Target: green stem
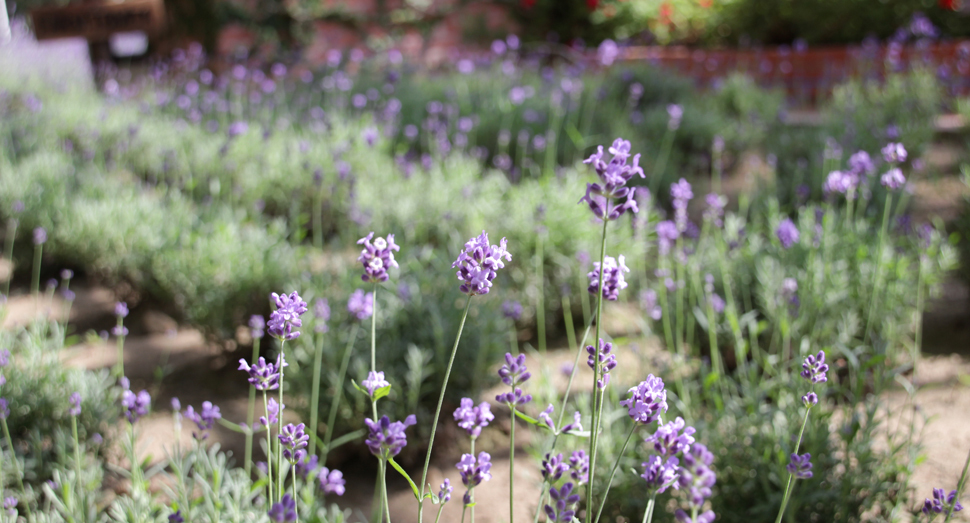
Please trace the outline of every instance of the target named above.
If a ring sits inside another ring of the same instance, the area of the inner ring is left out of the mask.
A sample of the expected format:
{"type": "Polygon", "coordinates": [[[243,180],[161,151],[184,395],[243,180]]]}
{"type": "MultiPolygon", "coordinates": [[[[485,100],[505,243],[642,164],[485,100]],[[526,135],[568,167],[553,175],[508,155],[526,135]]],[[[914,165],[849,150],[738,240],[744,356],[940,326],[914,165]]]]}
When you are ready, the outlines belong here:
{"type": "Polygon", "coordinates": [[[386,460],[381,464],[382,486],[383,509],[387,515],[387,523],[391,523],[391,516],[389,508],[389,503],[387,491],[386,478],[386,460]]]}
{"type": "Polygon", "coordinates": [[[315,192],[315,196],[313,216],[313,244],[315,248],[322,249],[323,240],[322,221],[323,198],[319,187],[315,192]]]}
{"type": "MultiPolygon", "coordinates": [[[[469,488],[469,498],[472,506],[470,508],[471,523],[474,523],[475,519],[475,511],[474,490],[474,486],[469,488]]],[[[475,444],[476,438],[472,437],[470,441],[470,454],[475,458],[475,444]]],[[[513,417],[513,425],[514,423],[514,415],[513,417]]]]}
{"type": "Polygon", "coordinates": [[[651,523],[657,494],[655,490],[651,495],[644,513],[643,523],[651,523]]]}
{"type": "Polygon", "coordinates": [[[376,327],[377,305],[377,283],[375,280],[373,287],[372,309],[371,322],[371,371],[376,373],[376,327]]]}
{"type": "Polygon", "coordinates": [[[269,418],[270,414],[268,408],[267,391],[263,390],[264,414],[267,420],[266,431],[267,474],[268,482],[268,498],[267,505],[272,505],[274,497],[273,496],[274,491],[273,486],[273,470],[271,434],[271,426],[269,422],[269,418]]]}
{"type": "MultiPolygon", "coordinates": [[[[13,259],[13,250],[15,237],[18,225],[18,221],[15,219],[9,219],[7,225],[7,236],[5,240],[4,256],[12,265],[13,259]]],[[[11,269],[11,273],[6,280],[5,285],[4,295],[9,296],[10,286],[13,274],[11,269]]]]}
{"type": "MultiPolygon", "coordinates": [[[[510,475],[509,498],[509,522],[514,523],[514,465],[515,441],[516,409],[514,403],[511,407],[511,418],[510,441],[510,475]]],[[[514,386],[512,388],[514,392],[514,386]]]]}
{"type": "Polygon", "coordinates": [[[457,336],[450,357],[432,424],[430,440],[425,462],[422,473],[421,482],[421,493],[419,501],[418,522],[422,521],[427,475],[438,422],[445,395],[448,382],[463,329],[467,316],[470,305],[472,295],[469,293],[464,309],[457,336]]]}
{"type": "MultiPolygon", "coordinates": [[[[599,358],[593,358],[594,364],[594,372],[592,384],[593,397],[592,428],[589,447],[590,463],[589,480],[587,484],[587,505],[592,507],[596,456],[598,440],[599,418],[597,407],[598,399],[601,393],[597,385],[599,377],[600,365],[599,358]]],[[[601,239],[601,252],[599,262],[599,273],[597,291],[597,305],[595,318],[596,326],[593,342],[595,351],[599,351],[599,340],[601,336],[602,300],[604,272],[603,267],[605,255],[608,221],[604,215],[601,239]]],[[[586,523],[591,523],[592,511],[587,509],[586,516],[586,523]]],[[[610,200],[606,198],[604,214],[609,208],[610,200]]]]}
{"type": "Polygon", "coordinates": [[[892,193],[887,193],[879,236],[878,249],[876,256],[876,269],[874,279],[872,295],[870,297],[870,305],[867,317],[864,341],[868,341],[869,339],[872,326],[872,319],[875,312],[876,303],[880,294],[883,276],[883,254],[885,238],[888,225],[888,220],[892,202],[892,193]]]}
{"type": "Polygon", "coordinates": [[[77,417],[72,415],[71,417],[72,423],[72,433],[74,440],[74,448],[77,483],[78,494],[80,495],[84,492],[83,487],[83,483],[81,479],[82,468],[81,465],[80,446],[77,427],[77,417]]]}
{"type": "Polygon", "coordinates": [[[117,360],[115,369],[115,373],[118,378],[124,377],[124,343],[125,337],[123,329],[123,319],[120,315],[117,320],[118,331],[120,335],[117,338],[116,344],[117,350],[117,360]]]}
{"type": "Polygon", "coordinates": [[[536,250],[536,284],[537,288],[536,307],[536,319],[537,325],[538,345],[540,354],[546,354],[546,340],[544,300],[543,250],[543,238],[542,233],[538,234],[536,250]]]}
{"type": "Polygon", "coordinates": [[[950,505],[944,523],[948,523],[952,516],[956,504],[960,499],[967,481],[968,468],[970,468],[970,452],[969,452],[963,468],[960,479],[957,484],[956,495],[953,504],[950,505]]]}
{"type": "MultiPolygon", "coordinates": [[[[442,502],[439,504],[439,508],[435,519],[435,523],[439,523],[440,518],[445,504],[446,503],[442,502]]],[[[463,517],[464,515],[464,508],[463,510],[463,517]]]]}
{"type": "MultiPolygon", "coordinates": [[[[292,497],[295,503],[298,499],[297,497],[296,480],[296,467],[291,466],[291,485],[292,497]]],[[[299,512],[300,511],[296,510],[297,516],[296,521],[299,522],[299,512]]]]}
{"type": "MultiPolygon", "coordinates": [[[[791,493],[793,489],[794,475],[790,472],[785,492],[780,509],[776,518],[775,523],[781,523],[786,507],[790,498],[791,493]]],[[[809,415],[811,410],[811,406],[807,406],[806,410],[796,443],[794,454],[798,454],[800,446],[809,415]]],[[[812,389],[814,392],[814,385],[812,389]]]]}
{"type": "MultiPolygon", "coordinates": [[[[285,350],[285,339],[281,338],[280,355],[280,364],[278,369],[280,377],[278,391],[278,406],[279,410],[278,417],[278,435],[282,434],[283,422],[283,395],[285,350]]],[[[282,443],[278,439],[276,443],[277,471],[277,501],[282,500],[284,489],[285,477],[283,476],[282,461],[282,443]]]]}
{"type": "MultiPolygon", "coordinates": [[[[253,436],[253,427],[255,415],[256,388],[251,386],[249,392],[247,419],[247,425],[248,429],[246,433],[245,450],[245,455],[244,468],[246,476],[251,478],[252,464],[253,436]]],[[[260,338],[254,338],[253,343],[253,353],[251,362],[255,363],[258,357],[259,352],[260,338]]]]}
{"type": "Polygon", "coordinates": [[[328,419],[326,427],[327,431],[324,442],[323,456],[320,462],[325,465],[329,452],[338,408],[342,398],[343,392],[343,385],[353,347],[357,337],[359,329],[359,323],[354,323],[353,329],[343,356],[334,394],[328,415],[328,419]]]}
{"type": "Polygon", "coordinates": [[[137,458],[135,432],[134,427],[134,423],[129,422],[130,446],[131,444],[130,453],[132,489],[135,494],[140,493],[143,487],[140,464],[137,458]]]}
{"type": "Polygon", "coordinates": [[[318,428],[318,415],[320,379],[322,361],[323,343],[323,333],[319,333],[317,337],[318,339],[314,356],[313,376],[311,394],[310,417],[309,427],[314,437],[311,437],[309,447],[309,455],[316,455],[316,444],[318,428]]]}
{"type": "MultiPolygon", "coordinates": [[[[19,464],[10,434],[6,418],[0,418],[0,422],[2,426],[7,445],[10,450],[12,460],[14,467],[14,472],[18,482],[21,491],[25,499],[27,494],[23,482],[23,476],[20,470],[19,464]]],[[[31,519],[31,514],[29,504],[24,498],[24,504],[28,517],[29,522],[31,519]]]]}
{"type": "Polygon", "coordinates": [[[43,244],[35,244],[33,267],[32,271],[31,290],[31,294],[37,294],[39,290],[40,272],[42,260],[43,244]]]}
{"type": "Polygon", "coordinates": [[[637,422],[634,422],[617,458],[612,468],[608,483],[595,518],[593,522],[598,522],[605,506],[606,500],[619,465],[625,451],[632,438],[635,433],[638,426],[637,422]]]}

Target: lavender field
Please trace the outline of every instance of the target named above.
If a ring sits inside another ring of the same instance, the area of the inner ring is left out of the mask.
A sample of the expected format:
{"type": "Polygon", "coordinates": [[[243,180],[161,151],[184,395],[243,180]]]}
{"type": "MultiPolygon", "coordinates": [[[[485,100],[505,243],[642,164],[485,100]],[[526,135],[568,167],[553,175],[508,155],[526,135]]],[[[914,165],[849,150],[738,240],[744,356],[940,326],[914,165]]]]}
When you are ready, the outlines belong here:
{"type": "Polygon", "coordinates": [[[23,18],[12,19],[12,41],[0,45],[0,217],[2,237],[0,328],[0,522],[537,522],[964,521],[970,444],[970,365],[963,325],[970,309],[963,259],[969,234],[965,126],[970,100],[959,97],[960,69],[970,65],[970,43],[947,64],[918,53],[941,34],[929,19],[916,17],[886,41],[900,53],[872,54],[872,74],[844,78],[815,106],[800,106],[784,88],[738,72],[706,85],[640,60],[625,60],[629,42],[550,48],[514,34],[455,49],[446,63],[433,66],[410,59],[394,46],[330,48],[319,63],[282,53],[274,59],[214,54],[196,42],[147,60],[90,65],[84,40],[36,42],[23,18]]]}

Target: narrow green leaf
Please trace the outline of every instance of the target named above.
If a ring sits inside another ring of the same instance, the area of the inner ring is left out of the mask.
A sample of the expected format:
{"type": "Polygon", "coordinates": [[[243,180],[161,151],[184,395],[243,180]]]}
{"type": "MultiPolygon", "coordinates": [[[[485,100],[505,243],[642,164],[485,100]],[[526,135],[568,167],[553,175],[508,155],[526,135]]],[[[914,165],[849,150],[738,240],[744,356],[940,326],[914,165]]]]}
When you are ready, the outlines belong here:
{"type": "Polygon", "coordinates": [[[545,424],[536,419],[529,416],[520,411],[516,410],[515,413],[517,417],[526,422],[530,424],[548,428],[545,424]]]}
{"type": "Polygon", "coordinates": [[[410,485],[415,496],[416,500],[421,500],[421,496],[419,490],[416,485],[406,472],[392,458],[388,459],[388,463],[406,479],[410,485]]]}
{"type": "Polygon", "coordinates": [[[374,402],[384,397],[389,395],[391,388],[391,384],[386,386],[379,389],[375,390],[374,397],[374,402]]]}

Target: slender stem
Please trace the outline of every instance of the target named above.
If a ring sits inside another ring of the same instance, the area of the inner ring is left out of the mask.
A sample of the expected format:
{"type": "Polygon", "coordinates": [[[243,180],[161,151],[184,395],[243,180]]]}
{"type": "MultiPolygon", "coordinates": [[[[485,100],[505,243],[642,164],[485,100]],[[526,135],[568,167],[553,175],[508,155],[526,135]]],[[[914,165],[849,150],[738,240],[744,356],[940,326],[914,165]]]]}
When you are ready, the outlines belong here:
{"type": "Polygon", "coordinates": [[[373,312],[371,316],[371,371],[376,373],[376,327],[377,305],[377,283],[375,280],[373,290],[372,308],[373,312]]]}
{"type": "MultiPolygon", "coordinates": [[[[464,523],[464,520],[467,508],[468,508],[467,505],[464,505],[462,511],[462,516],[461,523],[464,523]]],[[[440,509],[439,507],[439,517],[440,515],[441,507],[440,509]]]]}
{"type": "Polygon", "coordinates": [[[318,431],[318,415],[320,379],[322,361],[323,343],[323,333],[318,333],[318,342],[315,349],[311,397],[310,420],[309,427],[315,437],[311,437],[309,447],[309,455],[316,455],[316,435],[318,431]]]}
{"type": "Polygon", "coordinates": [[[78,495],[83,494],[83,483],[81,479],[82,468],[81,465],[80,446],[77,427],[77,417],[72,415],[71,417],[72,423],[72,433],[74,440],[74,449],[77,480],[78,495]]]}
{"type": "Polygon", "coordinates": [[[327,427],[327,431],[324,442],[323,456],[320,462],[325,465],[330,449],[337,412],[343,393],[343,385],[353,347],[357,337],[360,325],[355,322],[344,353],[336,384],[336,389],[333,397],[328,415],[327,427]]]}
{"type": "MultiPolygon", "coordinates": [[[[0,418],[0,419],[7,444],[11,454],[11,460],[14,466],[14,472],[18,482],[22,494],[26,497],[26,491],[23,482],[23,476],[20,470],[19,464],[10,434],[6,418],[0,418]]],[[[28,517],[28,521],[32,520],[29,505],[25,498],[24,503],[28,517]]]]}
{"type": "MultiPolygon", "coordinates": [[[[18,221],[15,219],[9,219],[7,225],[7,236],[5,240],[4,256],[9,262],[13,262],[12,256],[16,232],[18,225],[18,221]]],[[[13,275],[12,270],[5,282],[4,295],[9,296],[10,285],[13,275]]]]}
{"type": "Polygon", "coordinates": [[[36,295],[39,291],[40,272],[42,260],[43,244],[35,244],[32,274],[31,287],[31,293],[36,295]]]}
{"type": "MultiPolygon", "coordinates": [[[[594,372],[592,386],[593,396],[592,429],[589,446],[590,464],[589,480],[587,484],[587,506],[591,508],[593,499],[593,485],[595,474],[596,453],[598,441],[599,417],[597,407],[598,398],[602,394],[597,385],[599,377],[600,365],[599,358],[593,358],[594,364],[594,372]]],[[[605,256],[608,220],[604,215],[601,239],[601,251],[599,263],[599,273],[597,291],[597,305],[595,319],[596,326],[593,344],[597,353],[599,349],[599,340],[601,336],[603,283],[604,275],[603,267],[605,256]]],[[[590,523],[592,515],[592,510],[586,510],[586,522],[590,523]]],[[[610,202],[608,197],[605,203],[605,213],[609,208],[610,202]]]]}
{"type": "MultiPolygon", "coordinates": [[[[244,468],[246,476],[251,478],[253,441],[254,436],[253,432],[253,428],[255,413],[256,387],[250,387],[247,416],[247,428],[245,446],[245,455],[244,468]]],[[[259,352],[260,338],[254,338],[253,343],[253,353],[251,362],[256,362],[259,352]]]]}
{"type": "MultiPolygon", "coordinates": [[[[793,488],[794,478],[794,474],[790,473],[789,476],[785,492],[780,509],[776,518],[775,523],[780,523],[782,519],[788,502],[793,488]]],[[[811,406],[808,406],[805,413],[794,451],[794,454],[798,454],[800,446],[809,415],[811,410],[811,406]]],[[[814,385],[811,389],[814,390],[814,385]]]]}
{"type": "Polygon", "coordinates": [[[968,468],[970,468],[970,452],[969,452],[959,480],[957,485],[956,494],[954,501],[949,508],[944,523],[948,523],[952,516],[956,504],[960,499],[967,481],[968,468]]]}
{"type": "Polygon", "coordinates": [[[540,354],[546,354],[546,342],[544,296],[543,254],[543,236],[541,232],[537,235],[536,258],[536,275],[537,281],[536,314],[538,345],[540,354]]]}
{"type": "Polygon", "coordinates": [[[143,487],[141,476],[141,468],[137,458],[135,433],[134,428],[134,423],[129,422],[130,446],[130,457],[132,488],[133,492],[140,493],[143,487]]]}
{"type": "Polygon", "coordinates": [[[635,433],[638,426],[637,422],[634,422],[617,458],[612,468],[608,483],[595,518],[593,522],[599,522],[609,492],[614,478],[624,453],[627,447],[635,433]]]}
{"type": "Polygon", "coordinates": [[[419,501],[418,520],[421,523],[422,519],[427,476],[439,417],[444,399],[448,382],[463,329],[467,316],[472,296],[470,293],[467,298],[459,328],[446,371],[431,429],[431,436],[421,479],[421,493],[419,501]]]}
{"type": "Polygon", "coordinates": [[[651,495],[644,513],[643,523],[649,523],[652,521],[652,517],[655,504],[655,500],[658,493],[655,490],[651,495]]]}
{"type": "MultiPolygon", "coordinates": [[[[291,466],[291,485],[292,497],[295,503],[297,502],[296,477],[297,472],[296,471],[296,467],[291,466]]],[[[296,521],[299,521],[299,512],[297,509],[297,517],[296,521]]]]}
{"type": "Polygon", "coordinates": [[[271,435],[271,426],[269,422],[269,418],[270,414],[268,408],[267,390],[263,390],[264,414],[266,418],[266,439],[267,467],[268,489],[268,501],[267,505],[272,505],[273,501],[273,469],[271,435]]]}
{"type": "MultiPolygon", "coordinates": [[[[439,508],[435,519],[435,523],[439,523],[439,521],[445,504],[443,501],[439,504],[439,508]]],[[[464,508],[463,510],[463,517],[464,515],[464,508]]]]}
{"type": "MultiPolygon", "coordinates": [[[[280,377],[278,391],[278,406],[279,410],[278,417],[278,428],[277,435],[283,434],[282,430],[283,426],[283,397],[285,349],[285,339],[281,338],[280,355],[280,364],[278,369],[280,377]]],[[[284,489],[285,477],[283,476],[282,459],[282,442],[278,440],[276,443],[277,447],[276,451],[277,463],[277,501],[282,500],[284,489]]]]}
{"type": "Polygon", "coordinates": [[[872,319],[875,312],[876,303],[880,294],[883,276],[883,253],[889,215],[892,204],[892,193],[887,193],[879,236],[878,249],[876,255],[876,269],[874,278],[873,289],[870,299],[870,305],[867,317],[864,341],[868,341],[870,335],[872,324],[872,319]]]}
{"type": "Polygon", "coordinates": [[[509,522],[514,523],[514,464],[515,442],[516,409],[514,403],[511,406],[511,418],[510,441],[510,474],[509,497],[509,522]]]}
{"type": "Polygon", "coordinates": [[[120,315],[117,319],[118,333],[116,344],[117,350],[117,360],[115,369],[115,373],[118,378],[124,377],[124,341],[125,337],[124,332],[123,319],[120,315]]]}
{"type": "MultiPolygon", "coordinates": [[[[474,486],[469,488],[469,497],[471,504],[470,511],[471,523],[474,523],[475,519],[475,513],[474,490],[474,486]]],[[[470,453],[474,458],[475,454],[475,442],[476,438],[472,437],[470,441],[470,453]]]]}
{"type": "Polygon", "coordinates": [[[382,484],[381,486],[382,490],[383,508],[387,515],[387,523],[391,523],[391,516],[389,508],[389,503],[387,491],[386,478],[386,472],[387,464],[385,459],[380,465],[382,479],[381,480],[382,484]]]}

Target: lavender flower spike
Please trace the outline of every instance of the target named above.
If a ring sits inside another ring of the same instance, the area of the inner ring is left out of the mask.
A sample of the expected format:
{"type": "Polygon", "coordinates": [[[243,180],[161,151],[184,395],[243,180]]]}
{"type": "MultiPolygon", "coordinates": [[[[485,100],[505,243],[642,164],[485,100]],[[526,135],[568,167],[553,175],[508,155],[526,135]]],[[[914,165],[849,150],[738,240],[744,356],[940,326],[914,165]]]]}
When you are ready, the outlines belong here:
{"type": "Polygon", "coordinates": [[[784,249],[788,249],[799,241],[800,235],[798,228],[789,218],[785,218],[779,225],[776,231],[776,236],[784,249]]]}
{"type": "Polygon", "coordinates": [[[338,470],[331,470],[326,467],[322,467],[317,477],[319,482],[320,487],[324,494],[330,494],[332,493],[342,497],[346,490],[345,486],[347,481],[343,478],[343,473],[338,470]]]}
{"type": "Polygon", "coordinates": [[[881,151],[885,160],[887,163],[896,164],[903,163],[906,161],[908,154],[902,143],[888,143],[881,151]]]}
{"type": "Polygon", "coordinates": [[[249,326],[251,330],[251,334],[254,339],[260,339],[264,337],[266,325],[265,319],[260,315],[251,315],[249,322],[249,326]]]}
{"type": "Polygon", "coordinates": [[[268,332],[272,335],[282,340],[291,340],[296,338],[300,335],[299,331],[294,331],[293,328],[302,326],[301,316],[308,311],[308,304],[300,298],[298,293],[295,291],[288,295],[279,295],[275,292],[270,295],[278,309],[272,312],[268,324],[268,332]]]}
{"type": "MultiPolygon", "coordinates": [[[[620,290],[624,289],[628,286],[623,275],[624,272],[630,272],[630,270],[625,264],[625,257],[621,255],[616,259],[610,256],[605,256],[603,264],[603,293],[603,298],[610,301],[616,301],[620,290]]],[[[590,283],[587,291],[596,296],[598,288],[600,276],[600,262],[594,262],[594,269],[586,275],[590,283]]]]}
{"type": "Polygon", "coordinates": [[[666,401],[666,392],[662,378],[650,374],[647,379],[636,386],[629,389],[630,398],[621,401],[620,404],[628,408],[628,414],[635,423],[649,424],[659,420],[661,414],[668,410],[668,405],[666,401]]]}
{"type": "Polygon", "coordinates": [[[151,401],[151,398],[148,392],[144,390],[140,391],[136,394],[126,387],[122,394],[121,404],[123,409],[123,412],[128,421],[133,424],[148,413],[151,401]]]}
{"type": "Polygon", "coordinates": [[[814,383],[826,382],[827,378],[826,374],[829,368],[825,361],[825,355],[824,351],[820,351],[815,355],[809,355],[804,361],[802,366],[803,370],[800,374],[803,378],[814,383]]]}
{"type": "Polygon", "coordinates": [[[259,357],[256,363],[251,365],[244,359],[239,359],[240,365],[238,370],[245,370],[249,375],[248,382],[260,391],[273,390],[279,388],[280,370],[280,366],[288,366],[284,359],[282,354],[280,354],[275,365],[272,363],[267,363],[264,357],[259,357]]]}
{"type": "Polygon", "coordinates": [[[452,265],[452,268],[458,267],[457,277],[462,283],[459,289],[464,293],[471,295],[488,294],[498,270],[504,268],[504,261],[511,261],[512,257],[506,248],[507,244],[506,238],[502,238],[499,245],[490,245],[487,234],[484,230],[480,236],[471,239],[464,245],[464,250],[452,265]]]}
{"type": "Polygon", "coordinates": [[[452,493],[454,489],[449,480],[451,479],[445,478],[443,482],[440,487],[437,497],[439,503],[445,503],[450,501],[452,493]]]}
{"type": "Polygon", "coordinates": [[[525,362],[525,354],[520,354],[514,358],[510,352],[505,355],[506,362],[497,372],[504,384],[511,386],[515,386],[523,383],[531,377],[531,373],[527,369],[525,362]]]}
{"type": "Polygon", "coordinates": [[[71,408],[69,410],[69,414],[72,416],[79,416],[81,412],[81,406],[82,400],[81,396],[79,392],[73,392],[70,397],[69,400],[71,404],[71,408]]]}
{"type": "Polygon", "coordinates": [[[395,456],[406,446],[407,442],[405,431],[407,427],[416,424],[416,417],[412,414],[403,421],[397,421],[392,423],[386,414],[378,422],[368,418],[364,420],[369,430],[369,434],[365,442],[372,454],[383,459],[395,456]]]}
{"type": "Polygon", "coordinates": [[[305,431],[305,425],[301,423],[297,425],[290,423],[283,427],[282,432],[277,436],[283,448],[283,456],[292,464],[302,461],[306,455],[305,449],[309,441],[309,436],[305,431]]]}
{"type": "Polygon", "coordinates": [[[351,295],[348,301],[347,307],[349,312],[354,315],[357,319],[362,321],[370,317],[373,313],[373,293],[366,293],[361,289],[356,289],[351,295]]]}
{"type": "Polygon", "coordinates": [[[365,282],[383,282],[388,280],[387,270],[392,267],[397,269],[398,265],[394,258],[393,251],[399,251],[400,247],[394,243],[394,234],[389,234],[386,239],[378,237],[372,241],[375,232],[371,232],[365,237],[360,239],[357,244],[365,246],[357,260],[364,265],[364,273],[361,278],[365,282]]]}
{"type": "Polygon", "coordinates": [[[691,446],[695,440],[693,435],[696,431],[693,427],[687,426],[685,422],[681,417],[677,417],[675,420],[659,427],[654,434],[646,438],[645,442],[654,444],[655,451],[662,456],[672,456],[689,451],[691,446]]]}
{"type": "Polygon", "coordinates": [[[617,366],[616,356],[612,353],[613,344],[599,339],[599,345],[598,349],[591,345],[586,346],[586,350],[589,355],[587,363],[590,368],[596,371],[597,365],[597,360],[602,370],[602,374],[601,378],[597,380],[597,387],[601,390],[605,389],[610,380],[609,372],[617,366]]]}
{"type": "Polygon", "coordinates": [[[963,507],[956,498],[957,490],[952,490],[948,495],[943,488],[933,488],[933,499],[926,498],[922,510],[923,513],[929,515],[930,513],[939,514],[949,511],[951,504],[954,512],[962,511],[963,507]]]}
{"type": "Polygon", "coordinates": [[[596,152],[583,162],[592,165],[600,179],[600,183],[587,184],[586,194],[580,199],[579,204],[585,202],[596,217],[601,219],[616,220],[628,210],[634,213],[638,212],[634,191],[625,185],[635,174],[645,178],[643,170],[638,164],[640,155],[635,154],[631,165],[626,164],[630,157],[631,143],[618,137],[608,151],[613,156],[608,163],[603,160],[604,155],[603,146],[599,146],[596,152]],[[624,199],[624,203],[616,203],[624,199]]]}
{"type": "Polygon", "coordinates": [[[572,471],[570,474],[571,478],[577,481],[577,485],[582,485],[588,482],[589,464],[589,457],[584,450],[578,450],[573,452],[569,460],[572,471]]]}
{"type": "Polygon", "coordinates": [[[210,431],[217,420],[222,418],[220,408],[214,405],[209,401],[204,401],[200,412],[196,412],[194,408],[190,405],[186,410],[184,417],[194,422],[198,428],[199,432],[193,432],[193,437],[200,441],[207,439],[210,431]]]}
{"type": "Polygon", "coordinates": [[[296,502],[289,494],[285,494],[280,502],[273,504],[268,512],[270,519],[275,523],[285,523],[297,521],[296,502]]]}
{"type": "Polygon", "coordinates": [[[654,455],[649,457],[647,461],[642,463],[645,471],[640,475],[647,483],[649,489],[662,493],[672,485],[675,489],[679,488],[678,482],[679,474],[679,460],[675,457],[669,457],[665,460],[660,456],[654,455]]]}
{"type": "Polygon", "coordinates": [[[899,167],[894,167],[881,176],[880,184],[891,190],[897,190],[903,187],[907,180],[899,167]]]}
{"type": "Polygon", "coordinates": [[[549,491],[550,499],[554,505],[545,504],[544,508],[549,522],[565,523],[569,523],[573,521],[576,512],[574,507],[580,502],[580,495],[572,493],[574,486],[572,482],[566,482],[559,490],[552,486],[549,491]]]}
{"type": "Polygon", "coordinates": [[[385,373],[382,371],[369,371],[367,379],[363,380],[361,384],[371,397],[373,398],[376,391],[382,388],[389,386],[389,382],[385,380],[385,373]]]}
{"type": "Polygon", "coordinates": [[[465,430],[472,439],[477,438],[480,434],[482,429],[495,419],[490,410],[490,405],[486,402],[482,402],[476,408],[471,398],[461,398],[460,407],[454,411],[454,417],[459,427],[465,430]]]}
{"type": "Polygon", "coordinates": [[[794,454],[789,455],[791,460],[785,469],[797,479],[808,479],[813,476],[812,469],[811,456],[809,452],[802,455],[794,454]]]}
{"type": "Polygon", "coordinates": [[[554,456],[550,453],[547,453],[542,462],[542,473],[545,480],[554,483],[560,479],[564,473],[568,472],[570,467],[568,463],[564,462],[563,455],[560,453],[554,456]]]}

